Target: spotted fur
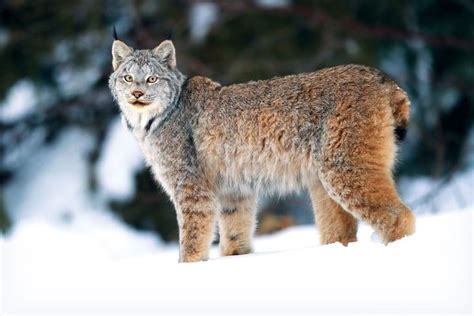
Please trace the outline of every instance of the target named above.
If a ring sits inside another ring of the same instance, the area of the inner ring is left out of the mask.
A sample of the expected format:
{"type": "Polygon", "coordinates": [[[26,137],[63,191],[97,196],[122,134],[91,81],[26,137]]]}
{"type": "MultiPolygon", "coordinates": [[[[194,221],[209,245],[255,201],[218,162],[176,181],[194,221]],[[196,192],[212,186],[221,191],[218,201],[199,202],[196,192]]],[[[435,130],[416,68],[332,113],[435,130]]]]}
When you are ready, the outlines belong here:
{"type": "Polygon", "coordinates": [[[413,214],[398,197],[392,177],[392,170],[396,153],[395,128],[405,128],[408,122],[409,102],[405,93],[386,75],[375,69],[358,65],[346,65],[323,69],[315,72],[225,86],[204,77],[187,78],[177,70],[174,45],[166,40],[153,50],[135,50],[116,40],[112,48],[114,71],[110,78],[110,88],[121,109],[122,115],[141,145],[147,162],[157,180],[169,195],[176,209],[180,233],[180,261],[187,262],[205,260],[213,237],[215,222],[219,223],[221,250],[222,255],[244,254],[252,251],[251,240],[255,227],[256,199],[263,194],[284,194],[305,189],[309,191],[320,230],[322,243],[340,242],[346,244],[356,240],[357,220],[363,220],[372,226],[386,243],[414,233],[415,221],[413,214]],[[128,103],[131,93],[138,88],[145,92],[143,98],[151,102],[146,106],[138,107],[128,103]],[[145,83],[148,75],[155,75],[160,79],[154,84],[145,83]],[[136,80],[131,84],[122,79],[129,73],[136,80]]]}

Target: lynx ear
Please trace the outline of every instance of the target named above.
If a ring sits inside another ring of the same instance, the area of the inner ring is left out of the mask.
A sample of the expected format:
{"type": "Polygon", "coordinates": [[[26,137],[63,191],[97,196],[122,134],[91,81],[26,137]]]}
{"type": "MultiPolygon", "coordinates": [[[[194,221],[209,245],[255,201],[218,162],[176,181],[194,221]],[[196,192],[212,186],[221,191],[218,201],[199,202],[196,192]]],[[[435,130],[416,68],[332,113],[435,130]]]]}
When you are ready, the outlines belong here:
{"type": "Polygon", "coordinates": [[[121,41],[116,39],[113,43],[112,48],[112,53],[113,61],[112,59],[113,69],[116,70],[117,69],[126,57],[130,55],[133,51],[133,49],[121,41]]]}
{"type": "Polygon", "coordinates": [[[169,40],[164,40],[160,45],[153,49],[153,54],[158,57],[158,59],[166,65],[171,69],[174,69],[176,66],[176,60],[175,49],[173,43],[169,40]]]}

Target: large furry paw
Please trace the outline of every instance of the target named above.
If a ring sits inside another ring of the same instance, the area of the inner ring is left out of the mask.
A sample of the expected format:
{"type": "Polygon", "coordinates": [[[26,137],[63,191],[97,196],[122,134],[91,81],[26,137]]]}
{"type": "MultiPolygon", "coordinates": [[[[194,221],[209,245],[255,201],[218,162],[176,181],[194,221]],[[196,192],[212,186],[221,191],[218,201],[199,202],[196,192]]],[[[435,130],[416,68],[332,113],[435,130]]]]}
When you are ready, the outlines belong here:
{"type": "Polygon", "coordinates": [[[197,262],[206,261],[210,258],[206,255],[207,256],[189,255],[181,255],[180,254],[179,263],[188,263],[197,262]]]}
{"type": "Polygon", "coordinates": [[[227,246],[221,245],[220,248],[220,252],[221,256],[230,256],[248,254],[252,252],[253,250],[251,246],[247,245],[225,245],[227,246]]]}
{"type": "Polygon", "coordinates": [[[330,244],[338,242],[342,244],[344,246],[349,246],[347,245],[351,242],[355,242],[357,241],[357,237],[354,235],[348,235],[346,236],[329,236],[331,237],[325,236],[321,236],[320,240],[320,244],[323,245],[330,244]]]}
{"type": "Polygon", "coordinates": [[[391,228],[386,231],[381,233],[381,237],[382,237],[385,244],[398,240],[404,237],[409,236],[415,233],[416,227],[416,219],[412,211],[406,209],[401,211],[395,223],[391,228]]]}

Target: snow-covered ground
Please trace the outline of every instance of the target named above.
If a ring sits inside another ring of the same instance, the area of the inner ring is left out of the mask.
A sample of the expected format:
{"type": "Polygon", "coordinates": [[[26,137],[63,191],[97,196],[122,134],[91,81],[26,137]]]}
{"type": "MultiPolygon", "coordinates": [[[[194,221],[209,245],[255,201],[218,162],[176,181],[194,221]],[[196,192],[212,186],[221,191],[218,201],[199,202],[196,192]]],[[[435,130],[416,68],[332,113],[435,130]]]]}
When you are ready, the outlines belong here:
{"type": "Polygon", "coordinates": [[[210,260],[202,263],[178,264],[178,247],[149,243],[139,254],[132,252],[126,239],[117,238],[114,247],[102,242],[101,236],[92,234],[85,229],[72,229],[63,223],[43,222],[37,219],[26,219],[16,226],[9,236],[1,239],[1,315],[163,315],[172,314],[209,315],[214,314],[279,315],[351,313],[397,314],[401,315],[421,313],[438,314],[470,314],[472,310],[472,242],[473,208],[433,216],[419,217],[416,235],[386,246],[372,240],[372,230],[362,225],[359,231],[359,242],[350,244],[347,248],[339,244],[319,246],[317,232],[312,226],[294,227],[273,235],[256,239],[254,254],[234,257],[219,258],[214,247],[210,260]]]}
{"type": "MultiPolygon", "coordinates": [[[[178,264],[178,246],[163,244],[156,235],[134,231],[111,214],[107,200],[132,197],[135,189],[134,175],[143,165],[143,158],[132,137],[117,119],[112,122],[97,164],[91,171],[88,160],[96,140],[89,134],[77,128],[68,129],[53,143],[40,149],[24,162],[14,178],[3,190],[5,206],[14,223],[12,231],[6,236],[0,237],[0,315],[84,315],[249,314],[260,315],[334,313],[373,313],[377,314],[438,313],[460,314],[472,312],[472,234],[473,218],[472,169],[458,177],[432,198],[442,215],[419,217],[417,234],[386,247],[372,240],[372,232],[367,226],[360,226],[359,241],[346,248],[340,245],[319,246],[317,232],[312,226],[294,227],[272,236],[256,238],[255,254],[236,257],[219,258],[214,248],[209,262],[193,264],[178,264]],[[97,190],[92,192],[89,186],[91,172],[97,175],[97,190]]],[[[435,184],[428,179],[403,179],[402,194],[409,203],[426,195],[435,184]]]]}

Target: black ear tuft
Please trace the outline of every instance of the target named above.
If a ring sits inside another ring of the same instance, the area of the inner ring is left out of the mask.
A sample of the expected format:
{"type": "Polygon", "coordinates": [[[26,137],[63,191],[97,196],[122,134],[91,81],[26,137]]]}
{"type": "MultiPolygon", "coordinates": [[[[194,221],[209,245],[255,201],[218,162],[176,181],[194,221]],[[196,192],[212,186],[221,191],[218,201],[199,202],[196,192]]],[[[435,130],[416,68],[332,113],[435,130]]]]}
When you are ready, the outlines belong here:
{"type": "Polygon", "coordinates": [[[113,34],[114,40],[118,40],[118,38],[115,26],[114,24],[113,29],[113,34]]]}
{"type": "Polygon", "coordinates": [[[166,40],[172,40],[173,38],[173,31],[171,31],[173,30],[169,31],[166,37],[166,40]]]}

